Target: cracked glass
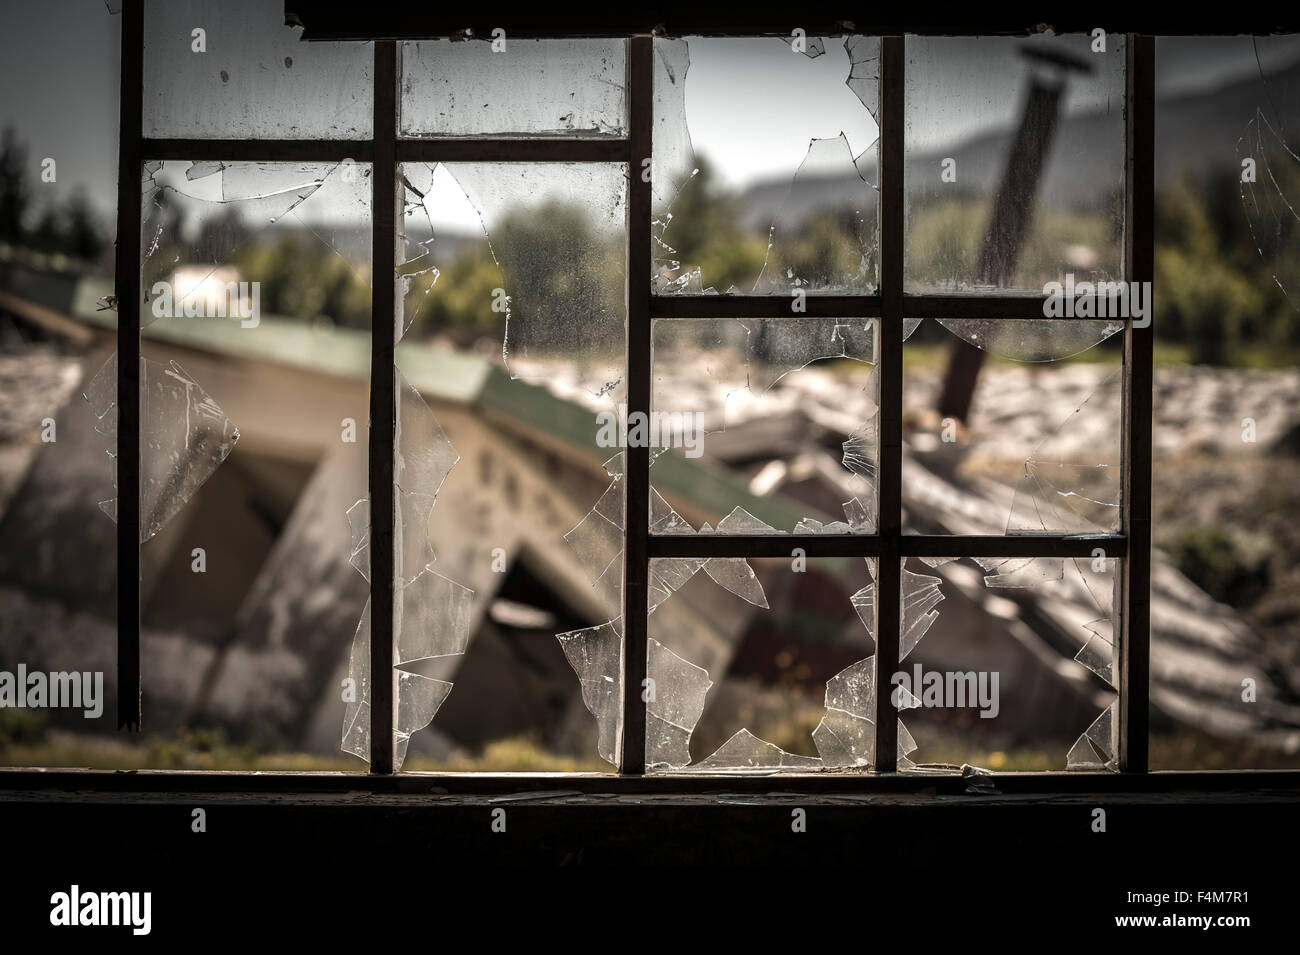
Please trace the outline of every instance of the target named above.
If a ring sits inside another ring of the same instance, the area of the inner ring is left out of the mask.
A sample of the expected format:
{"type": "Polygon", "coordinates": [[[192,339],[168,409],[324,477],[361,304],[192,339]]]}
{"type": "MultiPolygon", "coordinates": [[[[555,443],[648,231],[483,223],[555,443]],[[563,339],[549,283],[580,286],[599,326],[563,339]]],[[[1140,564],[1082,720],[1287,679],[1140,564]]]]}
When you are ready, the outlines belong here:
{"type": "Polygon", "coordinates": [[[718,39],[697,37],[655,41],[655,119],[652,176],[653,214],[653,289],[656,294],[716,293],[791,295],[824,293],[870,294],[878,281],[877,164],[878,38],[850,36],[829,39],[795,38],[718,39]]]}
{"type": "MultiPolygon", "coordinates": [[[[617,419],[624,383],[624,166],[592,164],[409,164],[399,170],[404,202],[397,251],[398,312],[394,321],[398,384],[395,448],[395,639],[393,667],[395,764],[407,770],[600,771],[618,763],[622,713],[623,486],[619,442],[605,443],[602,414],[617,419]]],[[[350,656],[350,675],[365,689],[344,714],[340,729],[344,751],[369,758],[369,613],[358,625],[350,656]]],[[[349,510],[353,572],[369,575],[369,503],[362,498],[349,510]]]]}
{"type": "Polygon", "coordinates": [[[940,558],[903,564],[903,633],[896,687],[914,748],[907,768],[920,772],[961,772],[967,776],[999,771],[1112,771],[1116,770],[1119,641],[1116,632],[1120,562],[1100,549],[1089,558],[940,558]]]}
{"type": "MultiPolygon", "coordinates": [[[[875,617],[873,563],[859,559],[795,558],[788,560],[767,558],[653,559],[650,566],[651,608],[649,619],[646,756],[648,771],[760,774],[787,772],[864,771],[872,765],[875,739],[875,617]]],[[[675,513],[658,501],[660,526],[675,523],[675,513]]]]}
{"type": "MultiPolygon", "coordinates": [[[[316,768],[357,767],[328,742],[325,724],[343,717],[355,688],[347,683],[348,644],[365,603],[366,583],[348,564],[354,550],[343,513],[366,489],[370,310],[370,167],[356,163],[196,162],[147,163],[142,194],[142,541],[141,620],[145,721],[155,742],[139,759],[142,766],[162,768],[171,760],[243,769],[288,764],[316,768]]],[[[114,362],[86,390],[89,411],[109,437],[116,421],[114,362]]]]}

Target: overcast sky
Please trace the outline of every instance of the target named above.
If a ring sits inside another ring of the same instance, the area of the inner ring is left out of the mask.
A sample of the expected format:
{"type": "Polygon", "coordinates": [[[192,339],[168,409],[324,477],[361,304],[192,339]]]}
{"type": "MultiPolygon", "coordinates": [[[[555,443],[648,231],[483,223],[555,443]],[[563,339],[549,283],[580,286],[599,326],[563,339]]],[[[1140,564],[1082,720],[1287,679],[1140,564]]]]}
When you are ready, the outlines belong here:
{"type": "MultiPolygon", "coordinates": [[[[115,190],[119,17],[108,14],[103,0],[0,0],[0,125],[12,125],[29,146],[33,178],[40,188],[48,188],[59,199],[79,185],[106,216],[112,212],[115,190]],[[39,186],[40,161],[44,156],[57,159],[58,182],[39,186]]],[[[725,181],[737,186],[772,177],[789,177],[803,158],[809,138],[838,135],[841,131],[856,154],[869,147],[875,137],[875,121],[843,82],[850,68],[841,40],[826,41],[826,53],[812,59],[793,53],[778,40],[691,40],[691,68],[688,74],[687,111],[696,152],[709,156],[725,181]]],[[[916,95],[947,103],[940,124],[912,124],[908,134],[921,141],[956,140],[1014,107],[1006,88],[1025,74],[1020,60],[994,58],[954,50],[949,81],[922,83],[916,95]]],[[[1255,50],[1249,37],[1223,40],[1162,40],[1159,48],[1159,82],[1161,95],[1207,89],[1232,79],[1256,74],[1255,50]]],[[[1300,45],[1294,37],[1261,41],[1266,68],[1300,56],[1300,45]]],[[[1085,97],[1070,108],[1097,108],[1097,99],[1085,97]]],[[[266,0],[279,9],[282,0],[266,0]]]]}

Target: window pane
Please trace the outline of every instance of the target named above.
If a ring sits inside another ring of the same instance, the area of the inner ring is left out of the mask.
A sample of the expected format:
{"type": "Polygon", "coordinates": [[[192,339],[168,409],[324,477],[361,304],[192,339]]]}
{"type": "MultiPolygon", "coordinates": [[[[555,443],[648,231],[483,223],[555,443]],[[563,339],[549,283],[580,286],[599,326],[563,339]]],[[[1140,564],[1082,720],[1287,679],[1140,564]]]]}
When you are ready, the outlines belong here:
{"type": "Polygon", "coordinates": [[[366,597],[366,582],[349,563],[352,548],[344,512],[366,489],[370,313],[370,168],[359,164],[199,163],[151,164],[144,196],[142,350],[145,363],[142,451],[142,655],[146,738],[130,756],[141,767],[359,769],[361,764],[339,752],[337,736],[326,728],[344,718],[348,649],[366,597]]]}
{"type": "Polygon", "coordinates": [[[1109,35],[1103,53],[1089,37],[977,38],[908,38],[906,78],[906,286],[911,290],[986,291],[999,288],[1039,291],[1047,281],[1064,281],[1067,273],[1088,281],[1120,280],[1124,186],[1124,37],[1109,35]]]}
{"type": "Polygon", "coordinates": [[[398,252],[402,309],[397,320],[400,415],[397,449],[399,587],[402,594],[397,665],[399,684],[399,736],[409,734],[407,769],[599,771],[617,763],[621,719],[623,491],[618,442],[601,444],[601,415],[616,419],[625,384],[625,167],[620,164],[490,164],[404,165],[405,212],[398,252]]]}
{"type": "Polygon", "coordinates": [[[1300,670],[1296,665],[1300,636],[1300,547],[1295,516],[1300,510],[1300,416],[1294,396],[1300,393],[1300,221],[1300,143],[1300,36],[1165,39],[1158,43],[1156,169],[1156,344],[1153,482],[1152,718],[1151,767],[1158,769],[1276,769],[1300,767],[1300,670]]]}
{"type": "Polygon", "coordinates": [[[400,134],[405,137],[459,137],[522,136],[554,138],[585,138],[626,135],[626,41],[614,39],[541,40],[505,37],[480,41],[426,40],[402,44],[400,134]]]}
{"type": "Polygon", "coordinates": [[[733,534],[774,533],[873,533],[876,527],[877,398],[876,321],[863,319],[661,320],[654,322],[652,415],[644,431],[652,452],[652,486],[682,514],[685,523],[663,529],[686,534],[695,528],[733,534]]]}
{"type": "Polygon", "coordinates": [[[163,138],[368,139],[372,134],[373,91],[373,51],[371,43],[300,42],[301,29],[284,26],[284,4],[276,0],[146,0],[144,23],[144,84],[143,129],[145,137],[163,138]]]}
{"type": "Polygon", "coordinates": [[[1078,559],[930,559],[904,562],[900,664],[895,683],[907,731],[901,734],[912,751],[902,769],[959,771],[965,763],[982,770],[1009,771],[1115,770],[1116,762],[1118,643],[1115,632],[1120,561],[1102,556],[1078,559]]]}
{"type": "Polygon", "coordinates": [[[1102,534],[1119,532],[1121,439],[1120,321],[1043,319],[1039,320],[945,320],[915,324],[904,351],[904,407],[903,490],[906,532],[928,534],[1102,534]]]}
{"type": "Polygon", "coordinates": [[[777,38],[656,40],[653,193],[655,252],[653,266],[654,289],[658,294],[713,292],[755,294],[827,293],[866,294],[876,289],[878,249],[876,179],[878,39],[855,36],[832,39],[809,38],[803,52],[777,38]]]}
{"type": "Polygon", "coordinates": [[[874,563],[850,559],[798,560],[715,558],[709,560],[661,559],[651,560],[648,661],[647,767],[653,772],[691,771],[737,773],[812,772],[834,769],[869,769],[874,759],[875,651],[874,563]]]}

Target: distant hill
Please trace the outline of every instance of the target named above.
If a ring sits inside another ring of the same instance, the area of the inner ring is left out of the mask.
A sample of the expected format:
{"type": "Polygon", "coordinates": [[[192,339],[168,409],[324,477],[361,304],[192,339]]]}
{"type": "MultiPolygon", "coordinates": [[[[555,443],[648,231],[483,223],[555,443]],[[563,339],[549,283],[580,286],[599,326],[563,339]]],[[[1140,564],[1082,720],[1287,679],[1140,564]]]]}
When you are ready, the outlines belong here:
{"type": "MultiPolygon", "coordinates": [[[[1276,98],[1283,89],[1300,90],[1300,60],[1266,77],[1248,77],[1214,90],[1161,98],[1158,102],[1156,172],[1158,185],[1189,169],[1198,174],[1215,167],[1237,167],[1237,144],[1259,107],[1276,124],[1275,108],[1288,114],[1281,118],[1293,127],[1300,126],[1300,102],[1267,99],[1266,89],[1276,98]]],[[[1124,143],[1113,134],[1117,123],[1122,130],[1122,103],[1114,105],[1119,115],[1096,113],[1065,116],[1058,125],[1040,195],[1046,204],[1064,208],[1095,204],[1097,195],[1123,185],[1116,172],[1122,165],[1124,143]]],[[[909,157],[905,170],[909,184],[936,180],[944,157],[956,158],[962,188],[990,194],[1000,181],[1014,128],[1000,128],[942,149],[909,157]]],[[[784,213],[795,223],[821,208],[843,205],[847,196],[866,195],[871,187],[846,169],[846,174],[800,178],[797,199],[784,213]]],[[[759,232],[775,220],[792,188],[789,179],[760,180],[742,193],[743,225],[759,232]]],[[[877,181],[875,153],[862,157],[858,165],[869,184],[877,181]]]]}

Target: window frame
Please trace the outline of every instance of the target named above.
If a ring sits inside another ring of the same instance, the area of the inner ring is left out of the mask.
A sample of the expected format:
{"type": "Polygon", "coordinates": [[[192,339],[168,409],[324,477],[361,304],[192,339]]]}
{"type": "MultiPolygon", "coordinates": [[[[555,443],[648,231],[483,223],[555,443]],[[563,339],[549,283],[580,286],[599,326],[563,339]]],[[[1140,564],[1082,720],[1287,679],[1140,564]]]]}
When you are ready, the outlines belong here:
{"type": "MultiPolygon", "coordinates": [[[[373,138],[366,140],[153,139],[143,137],[143,1],[126,0],[123,8],[116,281],[118,308],[118,727],[139,730],[141,723],[140,634],[140,453],[141,171],[146,161],[175,160],[368,162],[372,167],[372,274],[393,276],[393,282],[372,282],[369,473],[371,562],[371,673],[385,672],[392,660],[394,601],[394,441],[397,395],[392,318],[395,313],[400,164],[408,162],[614,162],[626,165],[627,173],[626,272],[628,413],[651,411],[652,331],[655,320],[718,318],[864,318],[878,321],[880,401],[877,529],[874,534],[671,535],[650,533],[650,450],[642,445],[625,449],[623,713],[618,772],[587,777],[619,786],[646,776],[646,707],[639,691],[646,677],[648,569],[651,558],[788,556],[795,547],[814,557],[876,558],[877,576],[877,608],[876,680],[899,669],[902,561],[909,557],[1092,557],[1099,546],[1108,558],[1119,558],[1117,774],[1058,772],[1019,775],[1054,780],[1148,774],[1151,509],[1152,330],[1126,319],[1123,337],[1121,530],[1111,535],[955,536],[902,533],[902,361],[905,318],[1043,320],[1041,295],[910,295],[904,288],[904,157],[906,40],[902,33],[881,36],[879,88],[879,290],[871,295],[809,295],[797,315],[783,296],[655,296],[651,284],[651,183],[640,171],[652,155],[655,37],[645,32],[627,37],[627,136],[581,140],[498,138],[448,140],[399,138],[400,39],[373,40],[373,138]]],[[[1155,37],[1126,34],[1123,264],[1126,282],[1151,282],[1154,268],[1155,37]]],[[[784,785],[797,789],[873,788],[897,770],[897,713],[890,693],[875,694],[875,764],[867,771],[839,774],[780,774],[784,785]]],[[[371,726],[394,722],[392,681],[373,680],[370,700],[371,726]]],[[[392,733],[371,733],[370,776],[394,775],[392,733]]],[[[716,786],[720,775],[690,771],[645,777],[671,790],[716,786]]],[[[934,785],[933,775],[892,776],[889,788],[934,785]]],[[[364,773],[320,774],[350,786],[364,773]]],[[[474,774],[479,782],[510,774],[474,774]]],[[[874,35],[868,26],[843,32],[874,35]]]]}

